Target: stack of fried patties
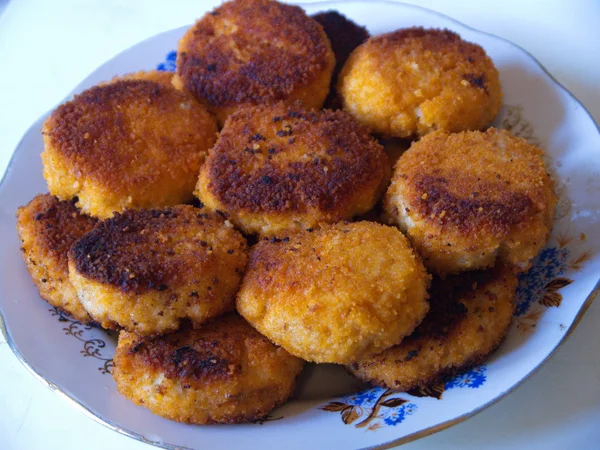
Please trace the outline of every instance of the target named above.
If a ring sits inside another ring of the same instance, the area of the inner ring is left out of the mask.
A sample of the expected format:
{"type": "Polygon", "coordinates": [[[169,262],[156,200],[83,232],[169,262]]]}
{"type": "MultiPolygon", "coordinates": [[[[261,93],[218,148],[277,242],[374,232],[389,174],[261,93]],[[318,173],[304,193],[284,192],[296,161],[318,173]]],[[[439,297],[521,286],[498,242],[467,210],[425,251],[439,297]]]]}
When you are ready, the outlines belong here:
{"type": "Polygon", "coordinates": [[[448,31],[409,29],[367,39],[367,31],[332,12],[309,18],[300,8],[266,0],[240,0],[223,4],[197,22],[179,42],[176,74],[149,72],[120,77],[87,90],[56,109],[44,125],[44,174],[51,194],[40,195],[18,211],[18,227],[26,263],[43,299],[81,321],[120,331],[113,374],[120,393],[163,417],[190,423],[233,423],[257,420],[288,399],[305,361],[342,364],[360,379],[399,390],[426,386],[487,356],[504,337],[512,316],[516,273],[525,270],[550,235],[555,198],[539,149],[501,130],[472,131],[486,128],[500,109],[501,93],[497,70],[481,48],[448,31]],[[375,137],[416,139],[391,170],[390,158],[375,137]],[[327,96],[332,105],[341,104],[345,110],[320,110],[327,96]],[[378,204],[385,212],[386,225],[373,210],[378,204]]]}

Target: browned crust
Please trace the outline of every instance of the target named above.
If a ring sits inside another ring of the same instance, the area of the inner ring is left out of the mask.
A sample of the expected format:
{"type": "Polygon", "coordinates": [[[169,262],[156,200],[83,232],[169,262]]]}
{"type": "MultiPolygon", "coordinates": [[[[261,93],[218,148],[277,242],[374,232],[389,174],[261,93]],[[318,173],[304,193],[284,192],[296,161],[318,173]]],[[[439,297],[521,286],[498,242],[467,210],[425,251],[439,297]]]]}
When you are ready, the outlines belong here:
{"type": "MultiPolygon", "coordinates": [[[[236,253],[245,252],[246,244],[244,239],[237,231],[230,229],[230,238],[225,248],[212,248],[209,235],[214,235],[220,228],[225,227],[222,217],[193,207],[184,205],[157,210],[128,210],[98,224],[96,228],[74,244],[70,251],[70,256],[77,272],[87,278],[118,288],[121,292],[140,294],[151,290],[164,291],[182,281],[190,271],[190,267],[201,267],[213,252],[221,252],[233,257],[236,253]],[[197,230],[194,237],[184,237],[179,249],[174,244],[179,244],[177,235],[191,234],[192,230],[197,230]]],[[[241,265],[235,270],[241,274],[246,260],[245,256],[238,259],[241,265]]],[[[197,293],[191,292],[189,297],[198,297],[197,293]]],[[[215,278],[212,283],[216,284],[219,280],[215,278]]]]}
{"type": "Polygon", "coordinates": [[[136,364],[144,366],[149,370],[162,372],[167,378],[180,380],[185,382],[202,383],[231,378],[239,375],[245,362],[245,345],[255,345],[255,341],[269,342],[266,338],[261,335],[236,314],[230,314],[204,325],[199,329],[189,329],[170,335],[144,338],[140,337],[123,351],[131,357],[135,358],[136,364]]]}
{"type": "Polygon", "coordinates": [[[110,83],[115,82],[121,80],[145,80],[155,82],[163,85],[169,88],[173,88],[172,80],[174,73],[170,71],[154,70],[149,71],[142,71],[131,73],[125,75],[117,76],[112,79],[110,83]]]}
{"type": "MultiPolygon", "coordinates": [[[[367,375],[365,369],[372,369],[380,366],[397,364],[401,365],[417,356],[424,347],[442,347],[450,344],[450,335],[458,330],[471,314],[479,315],[484,314],[477,305],[470,309],[465,306],[465,302],[471,296],[476,296],[485,291],[488,284],[492,284],[505,279],[506,275],[514,278],[509,269],[500,266],[486,271],[474,271],[444,278],[434,276],[430,291],[430,311],[413,333],[397,345],[369,359],[346,366],[347,371],[361,380],[375,385],[406,392],[416,389],[430,387],[443,380],[481,363],[498,348],[505,338],[510,324],[509,320],[501,330],[492,331],[498,336],[494,343],[485,348],[476,349],[468,359],[451,365],[442,366],[439,370],[405,382],[395,380],[392,384],[380,377],[367,375]],[[406,353],[404,359],[392,360],[393,356],[406,353]]],[[[485,312],[493,314],[493,306],[491,309],[485,312]]],[[[491,332],[481,328],[480,332],[491,332]]],[[[490,291],[487,295],[495,297],[490,291]]]]}
{"type": "Polygon", "coordinates": [[[380,378],[366,376],[363,372],[359,372],[359,368],[355,363],[352,367],[348,366],[343,366],[346,372],[363,382],[368,383],[374,386],[385,387],[396,391],[408,393],[414,396],[413,392],[433,387],[444,380],[450,379],[468,370],[485,362],[488,356],[495,352],[505,339],[505,335],[487,352],[476,356],[458,365],[450,367],[445,367],[440,371],[409,383],[401,383],[397,381],[392,385],[390,385],[380,378]]]}
{"type": "Polygon", "coordinates": [[[33,242],[23,242],[29,252],[49,258],[56,269],[64,272],[64,280],[68,280],[68,260],[67,253],[73,243],[82,236],[92,230],[97,221],[91,217],[81,214],[75,206],[73,201],[60,201],[55,197],[48,194],[39,194],[26,205],[17,210],[17,227],[22,240],[25,228],[28,228],[30,233],[36,238],[33,242]]]}
{"type": "MultiPolygon", "coordinates": [[[[132,189],[146,190],[149,184],[166,180],[180,180],[182,176],[199,171],[203,154],[214,141],[216,124],[203,107],[190,97],[163,82],[153,81],[134,74],[127,78],[93,87],[58,107],[45,124],[43,132],[46,136],[46,150],[56,152],[70,164],[72,172],[77,179],[89,177],[115,193],[130,194],[132,189]],[[188,128],[194,125],[202,132],[192,134],[188,128]],[[179,130],[187,124],[188,130],[177,135],[174,130],[179,130]],[[190,107],[185,111],[179,106],[184,102],[190,107]],[[203,127],[211,131],[205,134],[203,127]]],[[[190,197],[194,185],[189,190],[190,197]]]]}
{"type": "Polygon", "coordinates": [[[364,127],[344,111],[308,111],[295,107],[289,107],[281,103],[273,106],[261,106],[245,109],[231,116],[227,121],[216,144],[210,153],[205,166],[210,178],[208,189],[227,209],[242,210],[253,212],[278,212],[287,211],[306,212],[312,208],[325,212],[342,214],[355,197],[365,190],[377,191],[388,179],[387,157],[382,148],[364,127]]]}
{"type": "MultiPolygon", "coordinates": [[[[417,217],[442,229],[450,224],[452,229],[466,236],[480,235],[484,230],[494,236],[504,237],[518,224],[548,208],[553,207],[553,202],[548,200],[554,197],[551,183],[545,169],[541,151],[535,147],[503,130],[491,128],[484,132],[467,132],[451,134],[440,132],[432,133],[416,143],[398,160],[395,177],[411,217],[417,217]],[[511,155],[509,160],[500,155],[504,148],[511,155]]],[[[391,188],[387,198],[398,193],[391,188]]]]}
{"type": "MultiPolygon", "coordinates": [[[[211,321],[199,329],[185,329],[171,335],[155,337],[139,337],[127,332],[127,339],[120,338],[115,357],[116,373],[161,373],[165,378],[178,382],[183,389],[197,390],[204,395],[210,396],[211,385],[220,390],[219,394],[241,404],[237,411],[250,409],[252,413],[233,412],[225,413],[218,410],[220,406],[215,404],[216,411],[208,411],[208,416],[199,423],[243,423],[261,419],[273,409],[284,402],[294,389],[294,379],[302,369],[303,362],[275,345],[255,330],[238,315],[232,313],[211,321]],[[273,373],[273,363],[283,364],[287,371],[273,373]],[[261,373],[261,367],[268,367],[267,373],[261,373]],[[272,377],[268,383],[264,377],[272,377]]],[[[182,414],[190,416],[186,420],[194,422],[194,411],[187,411],[182,414]]],[[[127,379],[119,375],[121,384],[127,379]]]]}
{"type": "Polygon", "coordinates": [[[441,226],[451,224],[463,233],[467,234],[479,232],[483,229],[489,230],[494,236],[503,236],[509,232],[514,225],[522,221],[529,215],[534,212],[534,205],[530,198],[525,194],[514,192],[506,188],[506,184],[483,182],[468,176],[456,177],[452,186],[463,192],[468,187],[476,187],[470,196],[463,197],[453,193],[447,187],[447,180],[442,177],[435,177],[424,174],[418,174],[414,181],[415,188],[411,202],[415,211],[422,217],[441,226]],[[427,192],[427,199],[422,198],[427,192]]]}
{"type": "Polygon", "coordinates": [[[239,0],[225,3],[206,15],[189,29],[179,45],[177,63],[177,73],[182,79],[187,90],[212,107],[230,106],[235,104],[272,102],[288,98],[292,92],[300,86],[307,86],[331,65],[332,56],[330,44],[321,27],[299,7],[268,0],[239,0]]]}
{"type": "MultiPolygon", "coordinates": [[[[401,29],[374,37],[369,40],[369,44],[385,50],[405,46],[413,47],[415,46],[423,51],[428,51],[437,53],[452,52],[462,55],[464,59],[470,63],[475,63],[479,61],[487,61],[488,57],[482,47],[476,44],[462,40],[458,34],[446,29],[426,29],[422,27],[414,27],[401,29]]],[[[485,73],[466,73],[463,78],[474,86],[484,91],[489,95],[487,87],[487,79],[485,73]]]]}

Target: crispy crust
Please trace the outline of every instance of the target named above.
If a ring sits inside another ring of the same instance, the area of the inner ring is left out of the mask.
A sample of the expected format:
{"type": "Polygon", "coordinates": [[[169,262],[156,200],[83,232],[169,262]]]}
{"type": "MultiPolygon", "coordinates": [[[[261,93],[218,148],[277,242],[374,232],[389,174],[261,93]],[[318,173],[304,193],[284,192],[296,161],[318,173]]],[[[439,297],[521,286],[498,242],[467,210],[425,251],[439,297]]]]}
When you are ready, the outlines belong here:
{"type": "Polygon", "coordinates": [[[232,309],[234,296],[246,263],[247,246],[244,238],[220,217],[197,208],[182,205],[160,210],[129,210],[103,222],[73,245],[69,253],[70,277],[84,305],[95,319],[102,323],[117,323],[125,329],[144,335],[150,335],[177,330],[180,320],[189,319],[196,326],[210,318],[232,309]]]}
{"type": "Polygon", "coordinates": [[[395,228],[369,222],[329,224],[318,230],[293,234],[288,237],[262,240],[252,248],[249,265],[237,297],[237,309],[256,329],[289,352],[306,360],[318,362],[348,363],[361,357],[379,352],[408,335],[420,322],[428,310],[426,289],[429,283],[429,275],[403,235],[395,228]]]}
{"type": "Polygon", "coordinates": [[[199,103],[189,96],[170,85],[163,74],[151,73],[137,73],[91,88],[57,108],[45,123],[43,129],[45,149],[42,155],[45,176],[51,193],[64,200],[79,197],[79,206],[90,215],[105,218],[126,208],[161,207],[190,201],[197,174],[206,152],[216,140],[216,123],[199,103]]]}
{"type": "Polygon", "coordinates": [[[449,273],[492,266],[497,258],[524,271],[530,266],[531,260],[545,244],[550,234],[556,201],[553,184],[546,171],[541,150],[506,131],[492,128],[485,132],[466,132],[455,134],[435,132],[415,143],[398,161],[392,183],[385,198],[386,211],[407,233],[413,244],[425,259],[426,266],[439,273],[449,273]]]}
{"type": "Polygon", "coordinates": [[[231,314],[210,322],[198,330],[184,330],[171,335],[152,338],[141,338],[126,332],[121,333],[115,356],[115,369],[113,373],[119,392],[137,404],[147,407],[154,413],[176,421],[200,424],[211,423],[236,423],[247,422],[263,418],[274,408],[286,401],[293,391],[295,380],[303,366],[304,362],[272,344],[237,315],[231,314]]]}
{"type": "Polygon", "coordinates": [[[62,202],[49,194],[39,194],[27,204],[17,210],[17,229],[21,243],[21,250],[29,272],[43,299],[83,323],[91,322],[91,318],[83,308],[68,277],[68,262],[67,253],[72,244],[80,237],[92,230],[97,221],[93,218],[80,214],[72,202],[62,202]]]}
{"type": "Polygon", "coordinates": [[[335,57],[336,62],[332,77],[332,84],[323,107],[330,109],[341,109],[341,102],[334,87],[337,81],[338,76],[348,58],[353,50],[367,40],[370,36],[365,27],[360,26],[347,18],[338,12],[333,10],[315,14],[310,16],[322,26],[331,44],[335,57]]]}
{"type": "Polygon", "coordinates": [[[145,80],[154,82],[159,83],[169,88],[173,87],[172,82],[173,77],[175,73],[168,71],[153,70],[149,71],[141,71],[120,76],[114,77],[108,84],[116,81],[123,80],[145,80]]]}
{"type": "Polygon", "coordinates": [[[491,60],[480,46],[462,40],[459,35],[448,30],[413,28],[408,28],[370,38],[353,52],[340,74],[338,88],[345,109],[377,133],[392,137],[422,136],[437,129],[455,132],[471,129],[482,129],[489,125],[500,110],[502,98],[498,72],[491,60]]]}
{"type": "Polygon", "coordinates": [[[196,194],[208,208],[228,213],[232,221],[248,233],[272,234],[292,229],[302,229],[315,226],[320,222],[333,222],[366,212],[372,208],[387,185],[390,173],[387,158],[381,146],[347,113],[340,111],[307,111],[280,103],[276,105],[264,105],[241,110],[228,119],[200,174],[196,194]]]}
{"type": "Polygon", "coordinates": [[[268,0],[238,0],[225,3],[206,15],[190,28],[180,42],[178,48],[176,85],[188,90],[214,112],[222,124],[229,114],[242,105],[270,103],[282,100],[300,99],[308,107],[320,108],[326,95],[335,61],[330,44],[321,26],[306,15],[301,8],[268,0]]]}
{"type": "Polygon", "coordinates": [[[413,333],[399,344],[377,355],[359,361],[347,366],[348,371],[362,380],[380,386],[402,391],[428,387],[451,375],[480,363],[499,346],[508,331],[514,311],[514,294],[518,281],[510,268],[498,268],[485,272],[470,272],[444,279],[434,278],[430,292],[430,311],[421,324],[413,333]]]}

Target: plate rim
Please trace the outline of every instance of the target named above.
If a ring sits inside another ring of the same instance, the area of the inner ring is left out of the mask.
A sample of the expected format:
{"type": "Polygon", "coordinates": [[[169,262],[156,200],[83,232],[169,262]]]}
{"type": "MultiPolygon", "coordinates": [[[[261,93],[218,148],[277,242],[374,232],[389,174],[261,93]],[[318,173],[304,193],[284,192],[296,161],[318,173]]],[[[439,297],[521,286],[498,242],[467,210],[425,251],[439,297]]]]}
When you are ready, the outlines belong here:
{"type": "MultiPolygon", "coordinates": [[[[368,447],[364,449],[387,449],[429,436],[465,421],[496,403],[528,380],[544,366],[578,326],[600,291],[600,278],[586,298],[566,332],[542,362],[535,367],[516,383],[489,401],[468,412],[461,415],[394,440],[368,447]]],[[[170,450],[195,450],[192,448],[148,439],[143,435],[119,426],[107,419],[101,417],[81,402],[68,394],[57,385],[40,374],[18,350],[6,326],[4,316],[0,306],[0,330],[11,351],[24,367],[39,381],[53,392],[61,397],[89,418],[111,430],[125,436],[150,445],[170,450]]],[[[594,126],[600,137],[600,126],[585,105],[550,73],[542,63],[526,49],[503,37],[469,26],[458,20],[437,11],[418,5],[392,0],[369,0],[369,4],[381,4],[398,6],[421,11],[444,19],[458,26],[502,42],[522,53],[538,66],[551,81],[578,105],[594,126]]],[[[0,181],[0,192],[4,187],[7,177],[13,167],[17,152],[31,128],[57,106],[73,95],[88,78],[107,62],[130,50],[131,48],[151,39],[190,25],[184,25],[152,35],[117,53],[108,60],[99,65],[74,87],[72,91],[56,105],[35,120],[19,140],[13,151],[0,181]]],[[[290,3],[302,8],[306,5],[328,8],[338,7],[343,4],[365,3],[367,0],[316,0],[290,3]]]]}

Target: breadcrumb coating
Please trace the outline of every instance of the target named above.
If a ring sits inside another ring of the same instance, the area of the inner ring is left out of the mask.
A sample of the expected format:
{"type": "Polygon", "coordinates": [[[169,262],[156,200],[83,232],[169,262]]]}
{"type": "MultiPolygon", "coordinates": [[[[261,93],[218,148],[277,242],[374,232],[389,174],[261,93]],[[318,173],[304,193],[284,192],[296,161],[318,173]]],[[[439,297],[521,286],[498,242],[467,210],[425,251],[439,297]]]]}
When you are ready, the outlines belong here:
{"type": "Polygon", "coordinates": [[[217,130],[216,122],[196,100],[167,83],[164,74],[146,74],[136,73],[89,89],[57,108],[43,126],[45,150],[42,154],[44,173],[50,192],[63,201],[78,197],[77,205],[87,214],[101,218],[106,218],[127,209],[169,206],[192,201],[195,182],[206,152],[215,143],[217,130]]]}
{"type": "Polygon", "coordinates": [[[484,129],[493,121],[501,108],[502,94],[498,72],[492,61],[480,46],[462,40],[458,34],[447,30],[416,28],[408,28],[373,37],[356,49],[349,58],[339,77],[338,88],[345,109],[374,132],[390,137],[422,136],[434,130],[443,130],[453,132],[484,129]]]}
{"type": "Polygon", "coordinates": [[[297,6],[288,5],[269,0],[237,0],[227,2],[207,14],[188,30],[179,43],[177,61],[177,74],[174,80],[175,86],[190,92],[208,107],[222,125],[229,115],[244,106],[285,101],[300,101],[308,108],[320,108],[328,92],[335,60],[330,43],[320,25],[297,6]]]}
{"type": "Polygon", "coordinates": [[[386,155],[382,148],[364,127],[343,111],[310,111],[280,103],[275,105],[265,105],[244,109],[229,117],[201,170],[195,194],[208,209],[221,211],[246,233],[269,235],[315,227],[320,223],[331,223],[365,213],[373,207],[388,186],[390,171],[386,155]]]}
{"type": "Polygon", "coordinates": [[[431,386],[444,378],[458,373],[480,363],[499,346],[508,331],[515,308],[514,295],[518,280],[510,268],[499,268],[484,272],[470,272],[442,279],[434,277],[430,298],[431,309],[419,327],[399,344],[392,347],[377,355],[359,360],[346,368],[360,379],[382,387],[403,391],[431,386]]]}
{"type": "Polygon", "coordinates": [[[422,256],[427,267],[440,274],[491,267],[498,261],[513,266],[516,271],[525,271],[549,238],[557,199],[552,181],[546,171],[541,150],[524,140],[511,135],[508,131],[492,128],[484,132],[471,131],[454,134],[435,132],[415,143],[398,160],[392,182],[385,197],[385,207],[388,215],[396,221],[422,256]]]}
{"type": "Polygon", "coordinates": [[[128,332],[121,332],[114,360],[115,364],[113,375],[120,393],[138,405],[146,407],[154,413],[172,420],[194,424],[233,423],[251,422],[265,417],[272,409],[286,401],[293,392],[296,378],[302,369],[304,362],[271,343],[237,315],[231,314],[217,319],[196,330],[187,329],[167,336],[144,338],[128,332]]]}
{"type": "Polygon", "coordinates": [[[197,327],[209,319],[233,309],[235,296],[247,261],[247,244],[241,234],[225,223],[221,217],[191,206],[181,205],[159,210],[130,210],[102,222],[92,231],[76,242],[69,252],[69,275],[82,303],[92,317],[105,326],[114,324],[140,335],[154,335],[176,331],[185,319],[197,327]]]}
{"type": "Polygon", "coordinates": [[[262,240],[252,248],[249,265],[237,297],[237,308],[240,314],[261,333],[293,354],[308,361],[338,363],[348,363],[379,352],[399,342],[419,324],[428,310],[427,293],[430,277],[405,237],[395,228],[370,222],[328,224],[318,230],[293,234],[288,237],[262,240]]]}
{"type": "Polygon", "coordinates": [[[68,260],[67,253],[72,244],[79,238],[93,229],[97,220],[84,215],[79,212],[72,202],[61,201],[49,194],[39,194],[26,205],[17,209],[17,229],[21,244],[21,251],[31,277],[38,289],[41,297],[53,306],[57,307],[82,323],[88,323],[93,321],[81,304],[68,276],[68,260]]]}

